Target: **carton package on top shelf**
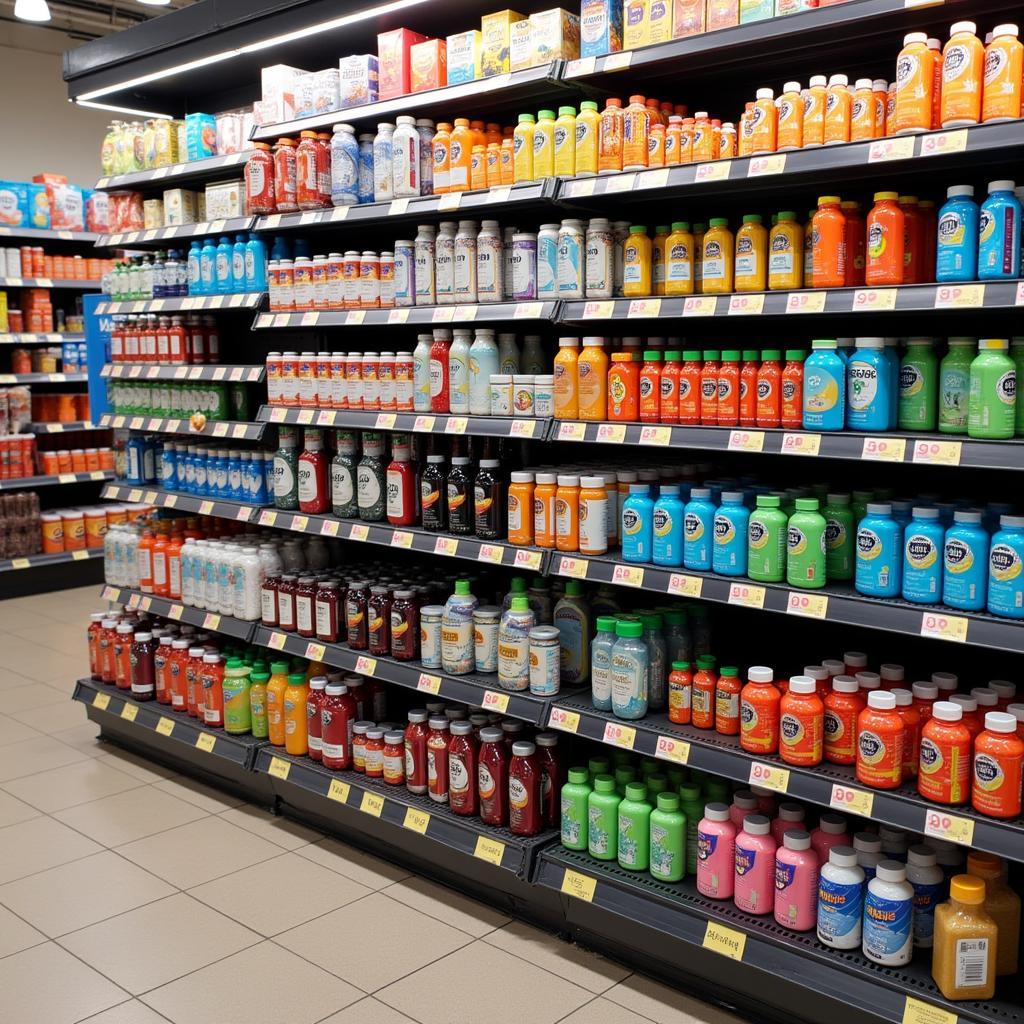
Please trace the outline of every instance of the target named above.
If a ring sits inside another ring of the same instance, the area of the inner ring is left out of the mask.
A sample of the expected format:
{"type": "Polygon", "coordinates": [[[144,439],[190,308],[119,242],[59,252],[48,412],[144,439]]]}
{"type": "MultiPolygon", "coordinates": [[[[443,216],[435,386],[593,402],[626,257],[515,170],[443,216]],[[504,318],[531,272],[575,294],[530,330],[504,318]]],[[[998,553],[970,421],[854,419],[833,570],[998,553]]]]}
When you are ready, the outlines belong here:
{"type": "Polygon", "coordinates": [[[448,85],[446,41],[439,39],[428,39],[423,42],[415,44],[410,48],[410,91],[414,93],[443,87],[448,85]]]}
{"type": "Polygon", "coordinates": [[[482,43],[482,33],[477,29],[447,36],[446,48],[447,58],[447,78],[450,85],[460,84],[482,77],[481,61],[482,43]]]}
{"type": "Polygon", "coordinates": [[[563,9],[557,8],[529,15],[529,20],[532,51],[532,65],[546,64],[554,60],[572,60],[580,57],[580,17],[563,9]]]}
{"type": "Polygon", "coordinates": [[[277,64],[262,68],[261,77],[261,123],[270,123],[289,120],[296,116],[296,94],[301,84],[301,80],[308,72],[282,64],[277,64]]]}
{"type": "Polygon", "coordinates": [[[344,109],[375,102],[379,99],[379,62],[377,56],[370,54],[360,54],[341,58],[339,66],[340,109],[344,109]]]}
{"type": "Polygon", "coordinates": [[[510,45],[511,27],[515,22],[524,20],[523,14],[508,9],[483,16],[481,20],[482,44],[481,60],[482,78],[510,72],[510,45]]]}
{"type": "Polygon", "coordinates": [[[202,113],[193,113],[186,116],[185,121],[187,160],[194,160],[204,159],[216,155],[217,125],[213,115],[202,113]]]}
{"type": "Polygon", "coordinates": [[[410,93],[411,71],[410,49],[413,45],[426,41],[428,37],[404,28],[401,28],[378,34],[379,99],[383,100],[397,97],[410,93]]]}

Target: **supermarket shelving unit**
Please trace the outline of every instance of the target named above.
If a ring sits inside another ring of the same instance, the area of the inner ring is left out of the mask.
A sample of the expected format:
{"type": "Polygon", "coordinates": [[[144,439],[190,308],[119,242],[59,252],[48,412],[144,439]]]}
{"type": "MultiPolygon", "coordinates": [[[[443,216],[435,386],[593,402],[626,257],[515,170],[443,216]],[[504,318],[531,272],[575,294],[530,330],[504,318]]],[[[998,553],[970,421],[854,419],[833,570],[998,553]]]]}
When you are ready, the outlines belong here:
{"type": "MultiPolygon", "coordinates": [[[[111,738],[212,781],[249,789],[254,799],[375,850],[762,1020],[849,1024],[1013,1024],[1024,1020],[1005,985],[992,1003],[948,1003],[938,992],[922,959],[903,970],[878,967],[858,954],[825,950],[815,940],[702,898],[689,882],[668,886],[563,849],[550,836],[524,844],[406,793],[257,744],[229,764],[196,749],[204,728],[84,680],[75,694],[111,738]]],[[[694,340],[808,338],[818,329],[833,334],[977,333],[1008,336],[1024,305],[1024,282],[1015,281],[692,297],[520,303],[283,313],[267,309],[265,295],[111,304],[108,312],[168,312],[179,309],[247,309],[254,333],[226,341],[244,373],[269,349],[363,349],[362,345],[411,348],[416,333],[435,325],[503,325],[527,333],[684,334],[694,340]]],[[[927,189],[968,180],[979,186],[1024,156],[1024,122],[1013,122],[789,153],[260,218],[243,225],[193,225],[173,237],[238,230],[305,234],[320,247],[388,246],[417,220],[493,216],[521,225],[585,214],[700,219],[712,199],[730,214],[776,208],[782,195],[812,199],[823,186],[865,198],[883,181],[927,189]]],[[[889,74],[905,30],[940,35],[961,17],[988,28],[1020,8],[1009,0],[850,0],[844,4],[590,60],[570,61],[255,130],[261,140],[342,121],[368,125],[404,112],[447,117],[480,103],[497,117],[588,95],[675,94],[683,77],[690,105],[736,108],[759,86],[834,70],[889,74]]],[[[902,633],[906,646],[925,645],[937,667],[965,652],[991,660],[1017,679],[1024,650],[1024,625],[1014,620],[868,598],[840,585],[813,592],[696,572],[625,564],[617,554],[592,558],[407,528],[294,513],[113,482],[103,496],[272,528],[359,544],[482,565],[615,585],[629,608],[679,598],[716,604],[722,620],[750,627],[769,660],[790,639],[854,634],[866,644],[902,633]]],[[[558,730],[569,745],[582,739],[770,788],[813,805],[975,847],[1024,864],[1024,818],[1006,822],[926,803],[911,786],[890,792],[866,790],[838,765],[801,769],[743,751],[734,740],[651,715],[627,724],[593,708],[585,690],[543,699],[489,689],[486,678],[451,676],[133,592],[107,587],[105,597],[251,643],[359,673],[407,691],[485,706],[533,725],[558,730]]],[[[542,461],[556,463],[624,448],[627,459],[697,461],[712,453],[741,471],[784,472],[805,482],[829,474],[895,474],[916,493],[933,487],[985,495],[984,480],[1005,495],[1024,466],[1024,444],[898,432],[869,436],[782,430],[568,422],[264,406],[251,424],[209,424],[203,435],[271,443],[277,425],[496,437],[532,443],[542,461]]],[[[211,33],[187,9],[68,55],[66,72],[72,94],[108,88],[107,101],[178,113],[196,105],[250,101],[263,63],[327,66],[341,53],[371,50],[378,18],[320,31],[338,12],[326,1],[271,0],[254,13],[225,5],[211,33]],[[302,27],[308,34],[260,51],[243,48],[302,27]],[[178,75],[160,74],[177,63],[236,52],[178,75]]],[[[169,183],[207,181],[240,164],[229,158],[108,179],[101,186],[159,190],[169,183]]],[[[425,0],[402,14],[405,23],[438,34],[464,27],[492,5],[476,0],[452,6],[425,0]]],[[[189,421],[113,415],[100,425],[189,436],[189,421]]],[[[191,369],[118,366],[117,376],[190,379],[191,369]]],[[[166,243],[159,230],[132,234],[135,247],[166,243]]],[[[214,750],[239,742],[215,730],[214,750]]]]}

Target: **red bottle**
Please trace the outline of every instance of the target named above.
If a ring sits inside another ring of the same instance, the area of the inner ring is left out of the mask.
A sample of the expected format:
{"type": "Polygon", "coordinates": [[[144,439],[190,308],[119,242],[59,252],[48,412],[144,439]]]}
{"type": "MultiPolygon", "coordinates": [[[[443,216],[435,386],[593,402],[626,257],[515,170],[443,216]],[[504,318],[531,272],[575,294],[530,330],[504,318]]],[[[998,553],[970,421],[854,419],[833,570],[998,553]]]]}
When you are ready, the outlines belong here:
{"type": "Polygon", "coordinates": [[[296,176],[296,202],[300,210],[312,210],[321,207],[321,201],[318,177],[318,156],[319,146],[316,139],[316,133],[312,131],[302,131],[300,137],[300,142],[295,152],[296,176]]]}
{"type": "Polygon", "coordinates": [[[351,767],[351,746],[352,728],[357,716],[356,704],[345,685],[331,682],[327,684],[320,711],[321,725],[321,757],[324,767],[334,770],[343,770],[351,767]]]}
{"type": "Polygon", "coordinates": [[[321,208],[330,208],[332,204],[331,169],[331,135],[327,133],[318,133],[316,137],[318,146],[317,155],[317,181],[321,208]]]}
{"type": "Polygon", "coordinates": [[[222,728],[224,724],[224,699],[223,694],[224,662],[218,653],[206,653],[203,658],[203,666],[200,679],[202,694],[202,717],[205,725],[216,728],[222,728]]]}
{"type": "Polygon", "coordinates": [[[432,716],[429,720],[430,731],[427,739],[426,752],[428,787],[428,794],[433,801],[447,804],[449,795],[448,756],[449,732],[449,720],[443,716],[432,716]]]}
{"type": "Polygon", "coordinates": [[[189,657],[186,666],[186,709],[189,716],[195,718],[199,717],[199,707],[203,658],[206,649],[201,646],[189,647],[188,653],[189,657]]]}
{"type": "Polygon", "coordinates": [[[270,152],[270,145],[266,143],[256,142],[245,166],[245,211],[247,215],[274,214],[277,210],[275,195],[275,164],[270,152]]]}
{"type": "Polygon", "coordinates": [[[186,677],[188,658],[188,639],[175,639],[172,644],[169,672],[169,694],[172,710],[179,712],[187,712],[187,684],[186,677]]]}
{"type": "Polygon", "coordinates": [[[170,685],[170,672],[173,638],[169,635],[163,635],[160,639],[154,655],[155,689],[155,696],[158,703],[165,704],[171,704],[170,685]]]}
{"type": "Polygon", "coordinates": [[[130,646],[131,680],[131,690],[133,698],[140,701],[154,700],[156,683],[155,676],[155,645],[152,632],[136,632],[130,646]]]}
{"type": "Polygon", "coordinates": [[[330,494],[328,485],[329,461],[323,449],[323,436],[321,430],[305,430],[305,447],[299,456],[297,470],[298,481],[297,485],[299,506],[301,511],[308,514],[320,514],[328,511],[330,507],[330,494]]]}
{"type": "Polygon", "coordinates": [[[294,139],[280,138],[277,143],[273,158],[274,164],[274,187],[278,213],[297,212],[296,145],[294,139]]]}
{"type": "Polygon", "coordinates": [[[543,818],[542,801],[542,776],[535,745],[531,742],[518,741],[513,744],[512,757],[509,767],[509,830],[515,834],[529,836],[537,834],[541,830],[543,818]]]}
{"type": "Polygon", "coordinates": [[[388,522],[395,526],[414,525],[417,520],[417,474],[415,466],[410,462],[411,450],[409,434],[394,434],[392,441],[392,461],[386,470],[386,508],[388,522]]]}
{"type": "Polygon", "coordinates": [[[481,728],[478,773],[479,815],[485,823],[501,827],[506,826],[508,821],[508,804],[509,782],[508,778],[509,754],[505,744],[502,730],[497,727],[481,728]]]}
{"type": "Polygon", "coordinates": [[[133,639],[133,627],[130,623],[122,622],[116,626],[113,648],[114,682],[118,689],[130,690],[132,677],[131,666],[131,650],[133,639]]]}
{"type": "MultiPolygon", "coordinates": [[[[390,590],[388,586],[371,586],[367,612],[368,618],[368,650],[372,655],[385,656],[390,655],[391,640],[390,636],[391,614],[391,603],[390,590]]],[[[374,719],[378,721],[380,716],[373,714],[374,719]]]]}
{"type": "Polygon", "coordinates": [[[308,755],[312,760],[323,761],[322,717],[322,710],[326,697],[327,678],[323,676],[319,676],[311,678],[306,702],[308,755]]]}
{"type": "Polygon", "coordinates": [[[542,806],[542,818],[545,827],[554,828],[559,827],[561,810],[560,803],[560,794],[564,779],[565,772],[558,746],[558,736],[553,733],[541,733],[536,736],[537,758],[540,765],[542,784],[541,794],[542,806]]]}
{"type": "Polygon", "coordinates": [[[752,427],[756,425],[757,415],[757,384],[759,369],[757,358],[758,354],[756,350],[744,350],[739,383],[739,423],[741,427],[752,427]]]}
{"type": "Polygon", "coordinates": [[[430,398],[432,411],[445,413],[449,412],[449,355],[451,343],[450,339],[436,333],[430,349],[429,374],[430,398]]]}
{"type": "Polygon", "coordinates": [[[117,623],[116,619],[104,618],[101,622],[101,632],[99,638],[99,655],[100,677],[103,683],[113,684],[116,678],[115,659],[116,629],[117,623]]]}
{"type": "Polygon", "coordinates": [[[448,748],[449,805],[454,813],[466,816],[476,816],[478,809],[477,771],[478,746],[472,723],[467,720],[458,720],[451,723],[450,729],[451,737],[448,748]]]}
{"type": "Polygon", "coordinates": [[[415,709],[408,712],[408,724],[405,731],[405,765],[406,787],[413,793],[422,794],[427,792],[428,784],[427,759],[427,740],[429,732],[427,725],[428,712],[421,709],[415,709]]]}

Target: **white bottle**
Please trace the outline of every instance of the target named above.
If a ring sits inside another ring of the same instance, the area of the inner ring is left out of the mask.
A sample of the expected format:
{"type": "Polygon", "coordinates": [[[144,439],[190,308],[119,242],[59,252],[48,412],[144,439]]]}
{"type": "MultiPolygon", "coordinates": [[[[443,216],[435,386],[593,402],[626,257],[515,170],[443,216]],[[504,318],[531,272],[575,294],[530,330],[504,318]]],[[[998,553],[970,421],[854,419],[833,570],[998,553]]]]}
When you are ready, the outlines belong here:
{"type": "Polygon", "coordinates": [[[589,221],[586,233],[585,276],[585,294],[588,299],[612,299],[614,288],[615,246],[610,221],[604,218],[594,218],[589,221]]]}
{"type": "Polygon", "coordinates": [[[477,331],[470,349],[469,367],[470,371],[470,383],[469,410],[471,415],[488,415],[490,411],[490,377],[499,373],[499,349],[495,340],[494,331],[489,329],[482,329],[477,331]]]}
{"type": "Polygon", "coordinates": [[[868,881],[874,877],[878,864],[882,861],[883,857],[881,850],[881,841],[875,833],[859,832],[853,836],[853,847],[857,854],[857,863],[863,870],[868,881]]]}
{"type": "Polygon", "coordinates": [[[501,302],[504,298],[504,256],[500,224],[495,220],[483,220],[476,241],[476,258],[477,302],[501,302]]]}
{"type": "Polygon", "coordinates": [[[476,222],[467,220],[459,222],[454,245],[454,301],[459,304],[474,304],[478,302],[477,276],[477,244],[476,237],[477,233],[476,222]]]}
{"type": "Polygon", "coordinates": [[[433,169],[434,165],[433,150],[433,139],[436,132],[434,122],[428,118],[420,118],[415,121],[416,129],[420,139],[420,195],[433,195],[433,169]]]}
{"type": "Polygon", "coordinates": [[[835,846],[829,851],[829,861],[820,868],[817,925],[817,938],[826,946],[837,949],[855,949],[861,946],[863,902],[864,872],[857,864],[857,854],[851,847],[835,846]]]}
{"type": "Polygon", "coordinates": [[[400,114],[397,118],[397,125],[392,138],[392,187],[394,198],[420,196],[420,151],[421,139],[416,127],[415,117],[400,114]]]}
{"type": "Polygon", "coordinates": [[[449,395],[450,411],[454,414],[467,414],[470,410],[470,399],[469,395],[470,379],[469,365],[470,361],[470,344],[471,330],[454,330],[454,338],[449,353],[449,395]]]}
{"type": "Polygon", "coordinates": [[[192,573],[193,581],[191,606],[198,608],[205,608],[205,597],[206,549],[210,542],[204,539],[195,540],[195,551],[192,558],[192,573]]]}
{"type": "Polygon", "coordinates": [[[556,300],[558,296],[558,242],[559,224],[542,224],[537,237],[537,298],[541,300],[556,300]]]}
{"type": "Polygon", "coordinates": [[[428,334],[419,334],[417,338],[417,343],[413,352],[413,407],[415,412],[429,412],[431,407],[430,390],[430,375],[429,371],[432,336],[428,334]]]}
{"type": "Polygon", "coordinates": [[[254,621],[261,616],[261,585],[263,581],[262,569],[259,555],[255,547],[243,547],[235,562],[235,584],[233,616],[246,621],[254,621]]]}
{"type": "Polygon", "coordinates": [[[521,361],[521,373],[531,375],[544,374],[551,368],[545,359],[541,343],[541,337],[537,335],[526,335],[524,339],[521,361]]]}
{"type": "Polygon", "coordinates": [[[263,543],[259,545],[259,556],[261,564],[261,568],[264,578],[269,575],[276,574],[280,574],[283,570],[283,563],[275,543],[263,543]]]}
{"type": "Polygon", "coordinates": [[[193,561],[196,556],[197,548],[195,539],[190,537],[185,540],[181,548],[181,600],[183,604],[191,606],[194,602],[194,596],[193,561]]]}
{"type": "Polygon", "coordinates": [[[379,123],[377,134],[373,141],[373,169],[374,199],[377,202],[394,199],[393,174],[393,139],[395,126],[389,123],[379,123]]]}
{"type": "Polygon", "coordinates": [[[913,949],[913,935],[912,922],[914,889],[907,880],[904,866],[897,861],[883,860],[878,864],[875,877],[869,883],[865,901],[862,952],[874,962],[888,966],[904,965],[910,961],[913,949]]]}
{"type": "Polygon", "coordinates": [[[514,334],[503,333],[498,335],[499,367],[498,373],[508,375],[520,374],[521,358],[519,345],[514,334]]]}
{"type": "Polygon", "coordinates": [[[931,948],[933,943],[935,907],[942,898],[945,879],[942,869],[938,867],[935,852],[927,845],[919,844],[910,847],[907,852],[906,878],[913,888],[914,893],[913,908],[913,945],[917,948],[931,948]]]}
{"type": "Polygon", "coordinates": [[[560,225],[558,235],[558,255],[557,266],[558,298],[568,300],[584,298],[584,264],[585,238],[582,220],[566,219],[560,225]]]}
{"type": "Polygon", "coordinates": [[[397,406],[397,393],[395,375],[396,354],[392,352],[381,352],[378,371],[380,406],[381,410],[395,410],[397,406]]]}
{"type": "Polygon", "coordinates": [[[409,307],[415,304],[415,244],[414,240],[400,239],[394,242],[394,303],[396,307],[409,307]]]}
{"type": "Polygon", "coordinates": [[[456,222],[442,222],[439,227],[437,238],[435,262],[436,268],[436,303],[441,304],[454,304],[455,239],[457,227],[456,222]]]}
{"type": "Polygon", "coordinates": [[[419,225],[414,243],[414,271],[415,305],[432,305],[436,303],[435,278],[435,266],[436,250],[435,229],[433,225],[419,225]]]}

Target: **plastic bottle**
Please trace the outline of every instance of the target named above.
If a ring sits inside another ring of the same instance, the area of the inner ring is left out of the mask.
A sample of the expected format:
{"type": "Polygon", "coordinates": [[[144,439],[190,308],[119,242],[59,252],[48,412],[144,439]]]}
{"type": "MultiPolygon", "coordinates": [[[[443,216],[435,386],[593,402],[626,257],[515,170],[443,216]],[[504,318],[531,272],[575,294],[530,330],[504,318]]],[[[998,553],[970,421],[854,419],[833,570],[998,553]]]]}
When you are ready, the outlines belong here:
{"type": "MultiPolygon", "coordinates": [[[[800,428],[803,424],[804,363],[805,353],[801,350],[785,350],[786,364],[782,372],[780,419],[781,426],[787,428],[800,428]]],[[[840,394],[838,404],[842,409],[845,403],[843,398],[840,394]]],[[[840,378],[845,382],[845,376],[840,378]]]]}
{"type": "Polygon", "coordinates": [[[874,205],[869,213],[866,221],[867,239],[864,283],[871,287],[904,284],[905,236],[905,214],[898,201],[898,192],[883,191],[874,193],[874,205]]]}
{"type": "Polygon", "coordinates": [[[803,286],[803,232],[796,220],[796,213],[792,211],[781,211],[778,215],[778,220],[771,230],[768,243],[768,270],[767,285],[769,290],[787,290],[798,289],[803,286]]]}
{"type": "Polygon", "coordinates": [[[979,339],[978,354],[971,363],[969,389],[967,434],[972,437],[991,439],[1008,439],[1014,437],[1016,406],[1016,367],[1008,354],[1009,342],[1005,339],[979,339]]]}
{"type": "Polygon", "coordinates": [[[947,201],[941,208],[938,215],[937,236],[936,280],[940,282],[953,282],[976,280],[978,264],[979,209],[974,199],[974,188],[970,185],[960,185],[947,188],[947,201]]]}
{"type": "Polygon", "coordinates": [[[628,562],[650,562],[653,557],[653,537],[652,528],[654,503],[649,494],[648,486],[644,484],[631,484],[629,488],[629,496],[624,503],[622,513],[622,558],[628,562]]]}
{"type": "Polygon", "coordinates": [[[807,429],[826,430],[842,430],[845,422],[847,368],[837,351],[837,343],[833,340],[813,340],[812,353],[803,364],[802,415],[802,426],[807,429]]]}
{"type": "Polygon", "coordinates": [[[733,900],[739,910],[756,915],[773,913],[775,901],[775,867],[776,841],[771,835],[769,818],[760,814],[749,814],[744,819],[742,829],[735,838],[735,878],[733,900]]]}
{"type": "Polygon", "coordinates": [[[934,431],[937,425],[938,405],[938,368],[937,359],[932,349],[932,338],[908,338],[906,351],[901,362],[898,413],[898,427],[904,430],[934,431]]]}
{"type": "Polygon", "coordinates": [[[833,145],[849,142],[851,134],[852,100],[848,76],[841,74],[833,74],[829,78],[825,102],[824,127],[824,145],[833,145]]]}
{"type": "Polygon", "coordinates": [[[904,600],[925,604],[938,604],[942,596],[942,555],[944,544],[945,532],[939,520],[939,510],[931,508],[914,507],[913,518],[904,535],[904,547],[902,595],[904,600]]]}
{"type": "Polygon", "coordinates": [[[869,959],[886,966],[899,966],[910,962],[913,949],[912,921],[913,917],[914,889],[906,880],[906,869],[898,861],[884,860],[878,864],[875,877],[868,884],[864,910],[863,952],[869,959]]]}
{"type": "Polygon", "coordinates": [[[575,177],[587,177],[597,175],[599,167],[599,146],[601,119],[596,101],[586,100],[580,103],[580,110],[575,119],[574,132],[575,154],[575,177]]]}
{"type": "Polygon", "coordinates": [[[533,114],[525,113],[519,115],[518,123],[514,132],[514,179],[516,183],[525,182],[532,182],[534,178],[534,143],[536,128],[536,120],[533,114]]]}
{"type": "Polygon", "coordinates": [[[612,652],[611,674],[612,696],[612,711],[617,717],[629,720],[641,718],[648,712],[648,667],[649,661],[647,645],[642,640],[643,627],[640,622],[620,621],[616,625],[616,642],[612,652]]]}
{"type": "Polygon", "coordinates": [[[818,200],[818,207],[812,218],[812,250],[813,282],[805,282],[805,287],[823,288],[844,287],[846,271],[845,217],[841,209],[840,196],[821,196],[818,200]]]}
{"type": "Polygon", "coordinates": [[[722,491],[721,504],[714,517],[713,524],[714,539],[712,561],[712,568],[717,573],[730,576],[742,576],[746,574],[748,562],[748,528],[749,512],[744,503],[744,494],[739,491],[722,491]]]}
{"type": "Polygon", "coordinates": [[[718,294],[734,292],[734,259],[735,243],[733,235],[728,226],[728,218],[710,218],[709,227],[703,238],[701,264],[702,269],[701,290],[703,294],[718,294]]]}
{"type": "Polygon", "coordinates": [[[1002,936],[995,921],[982,909],[986,896],[986,885],[984,881],[971,875],[957,874],[950,881],[950,900],[935,907],[935,924],[933,940],[932,976],[942,995],[951,1000],[988,1000],[994,995],[998,952],[1002,936]]]}
{"type": "Polygon", "coordinates": [[[717,411],[720,350],[703,350],[703,363],[700,373],[700,424],[705,425],[718,425],[717,411]]]}
{"type": "Polygon", "coordinates": [[[763,227],[761,215],[756,214],[748,214],[743,216],[742,226],[736,234],[734,271],[735,279],[735,292],[753,291],[764,291],[767,286],[767,230],[763,227]]]}
{"type": "Polygon", "coordinates": [[[858,715],[857,724],[858,737],[856,763],[856,776],[860,782],[873,788],[890,789],[898,788],[903,780],[903,771],[905,732],[903,721],[896,709],[896,698],[892,693],[884,691],[871,691],[868,696],[868,707],[858,715]]]}
{"type": "Polygon", "coordinates": [[[679,295],[691,295],[694,291],[694,238],[688,222],[678,221],[671,224],[671,232],[665,242],[665,294],[670,296],[679,295]]]}
{"type": "Polygon", "coordinates": [[[826,584],[826,542],[827,522],[824,516],[818,511],[819,503],[817,499],[798,499],[795,503],[796,510],[789,519],[787,538],[786,578],[789,585],[807,589],[818,589],[826,584]]]}
{"type": "Polygon", "coordinates": [[[756,508],[751,514],[748,525],[748,557],[747,574],[751,579],[761,582],[781,582],[786,576],[787,515],[781,510],[781,499],[775,495],[759,495],[756,500],[756,508]]]}
{"type": "Polygon", "coordinates": [[[538,181],[555,176],[554,164],[555,154],[554,138],[555,134],[555,112],[551,110],[539,110],[533,136],[533,180],[538,181]]]}
{"type": "Polygon", "coordinates": [[[596,621],[597,634],[591,644],[591,664],[592,702],[595,709],[609,711],[612,707],[612,683],[611,676],[612,654],[616,637],[616,620],[610,616],[599,616],[596,621]]]}
{"type": "Polygon", "coordinates": [[[933,944],[935,910],[945,886],[945,880],[942,870],[936,864],[935,854],[927,845],[914,845],[908,849],[906,874],[907,880],[913,888],[913,911],[912,916],[913,942],[914,948],[930,948],[933,944]]]}
{"type": "Polygon", "coordinates": [[[975,354],[976,341],[972,338],[954,337],[948,340],[949,350],[940,363],[938,393],[938,429],[940,433],[963,435],[967,433],[969,408],[970,380],[970,370],[975,354]]]}
{"type": "Polygon", "coordinates": [[[887,503],[868,503],[867,514],[858,525],[855,579],[855,587],[858,592],[877,597],[894,597],[900,595],[902,570],[902,528],[892,517],[892,506],[887,503]]]}
{"type": "Polygon", "coordinates": [[[715,730],[720,735],[738,735],[740,731],[740,694],[742,689],[738,676],[738,668],[723,666],[715,686],[714,713],[715,730]]]}
{"type": "Polygon", "coordinates": [[[1002,24],[995,27],[991,34],[991,40],[985,48],[982,113],[982,120],[986,123],[1016,119],[1021,109],[1022,72],[1024,68],[1024,48],[1018,39],[1018,26],[1013,24],[1002,24]]]}
{"type": "Polygon", "coordinates": [[[740,745],[742,749],[754,753],[775,753],[779,745],[780,715],[780,694],[774,683],[774,675],[771,669],[763,666],[751,666],[748,671],[748,682],[740,692],[740,745]]]}
{"type": "Polygon", "coordinates": [[[985,48],[976,34],[975,22],[962,21],[953,23],[950,29],[950,37],[943,49],[939,124],[933,127],[952,128],[978,124],[981,119],[983,81],[985,66],[985,48]]]}
{"type": "Polygon", "coordinates": [[[714,899],[730,899],[734,894],[737,862],[736,845],[737,830],[730,817],[729,809],[724,803],[708,803],[697,827],[697,852],[696,883],[698,891],[704,896],[714,899]]]}
{"type": "Polygon", "coordinates": [[[991,710],[985,716],[985,731],[975,738],[972,777],[971,802],[974,809],[987,816],[1002,819],[1018,818],[1021,812],[1022,766],[1024,760],[1024,741],[1016,734],[1016,718],[1011,714],[991,710]]]}
{"type": "Polygon", "coordinates": [[[617,842],[617,857],[619,866],[625,870],[638,871],[646,871],[650,864],[650,840],[652,807],[647,800],[647,789],[641,781],[627,784],[624,799],[619,803],[617,822],[618,833],[617,842]]]}
{"type": "Polygon", "coordinates": [[[712,552],[715,541],[715,515],[717,507],[711,499],[711,491],[707,488],[691,488],[691,499],[684,508],[683,564],[689,569],[708,571],[712,568],[712,552]]]}
{"type": "Polygon", "coordinates": [[[929,52],[927,34],[922,32],[910,32],[904,38],[904,47],[897,58],[896,73],[895,108],[892,133],[897,135],[931,130],[933,126],[933,99],[935,84],[932,57],[929,52]]]}
{"type": "Polygon", "coordinates": [[[885,352],[885,340],[881,338],[857,338],[855,353],[851,357],[846,370],[847,384],[847,425],[852,429],[868,431],[886,431],[893,425],[889,418],[892,405],[892,382],[889,362],[885,352]]]}
{"type": "Polygon", "coordinates": [[[684,529],[685,507],[680,497],[680,485],[670,484],[660,485],[660,495],[653,507],[651,519],[652,529],[652,561],[657,565],[675,567],[683,565],[684,557],[684,529]]]}
{"type": "Polygon", "coordinates": [[[589,855],[599,860],[613,861],[617,859],[618,821],[618,810],[620,799],[616,791],[615,779],[611,775],[601,774],[593,778],[593,788],[587,799],[588,814],[587,829],[589,855]]]}
{"type": "Polygon", "coordinates": [[[1015,975],[1018,971],[1019,943],[1021,916],[1021,898],[1006,882],[1007,869],[1005,862],[995,855],[980,851],[970,851],[967,857],[967,873],[985,882],[985,893],[984,910],[996,924],[998,929],[995,970],[997,976],[1015,975]]]}
{"type": "Polygon", "coordinates": [[[776,852],[775,871],[774,917],[777,923],[794,931],[807,931],[815,927],[817,915],[818,874],[818,857],[811,849],[811,838],[805,830],[793,829],[785,832],[782,845],[776,852]]]}
{"type": "Polygon", "coordinates": [[[1024,517],[1002,515],[1000,519],[1000,529],[992,538],[988,561],[988,593],[987,608],[991,613],[1012,618],[1024,618],[1024,580],[1022,576],[1022,564],[1024,560],[1024,517]]]}
{"type": "Polygon", "coordinates": [[[816,692],[816,681],[807,676],[799,675],[790,678],[788,691],[780,699],[780,730],[779,753],[785,763],[802,766],[814,766],[821,762],[823,754],[824,707],[816,692]]]}
{"type": "Polygon", "coordinates": [[[650,813],[649,828],[650,872],[653,877],[664,882],[678,882],[684,877],[686,865],[686,816],[680,809],[679,795],[669,792],[657,793],[657,807],[650,813]]]}
{"type": "Polygon", "coordinates": [[[838,846],[830,849],[828,863],[821,866],[818,884],[817,937],[824,945],[837,949],[855,949],[860,947],[861,943],[865,873],[858,865],[856,851],[850,847],[838,846]]]}
{"type": "Polygon", "coordinates": [[[563,847],[574,850],[586,850],[588,846],[588,803],[592,788],[589,781],[589,774],[585,768],[570,768],[568,772],[568,782],[561,787],[560,800],[560,839],[563,847]]]}
{"type": "Polygon", "coordinates": [[[1014,192],[1014,182],[1010,180],[994,180],[988,184],[988,196],[981,205],[979,227],[978,277],[982,280],[1017,278],[1021,273],[1021,229],[1022,207],[1014,192]]]}

